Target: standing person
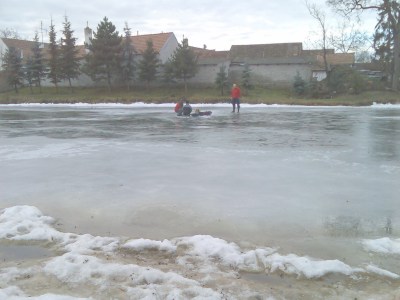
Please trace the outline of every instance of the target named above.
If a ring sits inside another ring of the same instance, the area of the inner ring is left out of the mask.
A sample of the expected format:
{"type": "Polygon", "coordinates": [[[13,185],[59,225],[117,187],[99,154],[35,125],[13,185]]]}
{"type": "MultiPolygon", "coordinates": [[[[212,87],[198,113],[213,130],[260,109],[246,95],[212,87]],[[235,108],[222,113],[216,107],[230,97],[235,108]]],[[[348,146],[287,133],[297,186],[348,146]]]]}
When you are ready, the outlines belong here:
{"type": "Polygon", "coordinates": [[[237,107],[237,111],[239,114],[240,106],[240,100],[241,92],[239,87],[235,84],[234,83],[231,92],[231,98],[233,110],[232,111],[234,114],[235,110],[236,105],[237,107]]]}
{"type": "Polygon", "coordinates": [[[185,116],[189,116],[191,114],[192,110],[192,108],[190,104],[189,105],[189,101],[186,100],[186,102],[184,106],[183,105],[183,109],[182,114],[185,116]]]}

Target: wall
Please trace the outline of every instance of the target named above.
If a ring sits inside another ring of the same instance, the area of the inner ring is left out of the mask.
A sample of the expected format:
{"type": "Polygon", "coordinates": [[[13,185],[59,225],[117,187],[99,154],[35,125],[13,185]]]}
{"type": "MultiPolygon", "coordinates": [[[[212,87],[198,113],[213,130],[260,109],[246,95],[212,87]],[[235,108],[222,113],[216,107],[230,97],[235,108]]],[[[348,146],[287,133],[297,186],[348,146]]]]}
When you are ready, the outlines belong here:
{"type": "MultiPolygon", "coordinates": [[[[294,81],[294,78],[298,71],[302,78],[306,81],[310,81],[312,74],[311,66],[304,64],[280,64],[278,65],[250,65],[250,80],[252,84],[260,85],[264,86],[268,86],[291,87],[294,81]]],[[[233,82],[241,82],[242,74],[245,66],[238,65],[234,65],[230,67],[230,80],[233,82]]]]}
{"type": "Polygon", "coordinates": [[[2,70],[2,66],[3,62],[2,58],[8,48],[5,44],[1,38],[0,39],[0,71],[2,70]]]}
{"type": "Polygon", "coordinates": [[[220,71],[221,66],[225,66],[226,67],[225,71],[228,76],[229,68],[229,63],[227,60],[226,62],[222,62],[214,64],[202,64],[198,65],[198,71],[196,75],[188,81],[189,83],[194,84],[210,85],[214,85],[217,75],[220,71]]]}
{"type": "Polygon", "coordinates": [[[160,51],[159,56],[159,58],[161,61],[163,63],[167,62],[172,56],[175,50],[178,46],[178,42],[174,34],[171,34],[169,38],[160,51]]]}

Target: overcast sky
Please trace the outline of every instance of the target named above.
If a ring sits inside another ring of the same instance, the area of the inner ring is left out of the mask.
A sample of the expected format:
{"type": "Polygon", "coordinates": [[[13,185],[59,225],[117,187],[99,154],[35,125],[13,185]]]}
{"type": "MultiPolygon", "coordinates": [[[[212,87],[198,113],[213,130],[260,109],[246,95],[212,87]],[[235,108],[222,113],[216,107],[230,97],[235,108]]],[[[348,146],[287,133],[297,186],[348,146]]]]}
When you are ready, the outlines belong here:
{"type": "MultiPolygon", "coordinates": [[[[188,37],[190,46],[201,47],[205,44],[208,49],[229,50],[232,45],[295,42],[304,42],[315,37],[314,33],[319,29],[317,21],[311,17],[303,0],[254,0],[238,1],[216,0],[143,0],[139,1],[131,0],[23,0],[8,2],[0,0],[0,29],[11,28],[16,30],[22,38],[32,40],[36,30],[41,37],[41,21],[44,28],[43,32],[44,42],[49,41],[47,32],[52,18],[57,31],[61,32],[65,15],[69,18],[75,36],[79,39],[77,44],[83,44],[83,30],[87,23],[95,31],[99,23],[105,16],[116,26],[121,35],[126,21],[134,34],[147,34],[163,32],[174,32],[180,43],[183,37],[188,37]]],[[[328,23],[335,24],[329,10],[324,6],[325,0],[308,0],[326,10],[328,23]]],[[[372,32],[374,24],[374,18],[369,17],[369,22],[364,22],[365,29],[372,32]]],[[[62,33],[57,33],[60,38],[62,33]]]]}

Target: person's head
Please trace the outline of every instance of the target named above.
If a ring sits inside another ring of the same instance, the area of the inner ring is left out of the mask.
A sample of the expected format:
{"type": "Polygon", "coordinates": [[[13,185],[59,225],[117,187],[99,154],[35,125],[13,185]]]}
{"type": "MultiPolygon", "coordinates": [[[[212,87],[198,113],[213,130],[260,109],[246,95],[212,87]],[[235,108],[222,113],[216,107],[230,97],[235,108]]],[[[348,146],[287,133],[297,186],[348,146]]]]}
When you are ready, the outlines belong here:
{"type": "Polygon", "coordinates": [[[237,84],[235,82],[233,85],[233,88],[237,87],[237,84]]]}
{"type": "Polygon", "coordinates": [[[189,105],[189,101],[187,100],[185,101],[186,105],[189,105]]]}

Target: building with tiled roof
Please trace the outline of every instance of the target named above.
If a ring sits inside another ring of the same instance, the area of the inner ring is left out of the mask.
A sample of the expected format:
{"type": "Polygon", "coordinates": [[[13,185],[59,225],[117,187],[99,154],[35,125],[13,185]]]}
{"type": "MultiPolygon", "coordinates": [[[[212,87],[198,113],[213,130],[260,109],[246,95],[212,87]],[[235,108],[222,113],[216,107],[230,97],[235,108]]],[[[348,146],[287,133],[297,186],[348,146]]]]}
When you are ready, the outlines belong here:
{"type": "Polygon", "coordinates": [[[199,48],[190,46],[190,49],[194,52],[197,57],[198,73],[188,81],[192,83],[203,84],[213,84],[216,76],[220,71],[221,67],[225,67],[225,69],[228,73],[230,62],[229,55],[229,51],[221,51],[211,50],[204,48],[199,48]]]}
{"type": "Polygon", "coordinates": [[[169,59],[177,47],[178,46],[178,42],[173,32],[166,33],[150,34],[131,36],[132,44],[135,50],[139,55],[145,51],[147,47],[147,41],[152,40],[154,50],[159,53],[159,58],[163,64],[169,59]]]}
{"type": "MultiPolygon", "coordinates": [[[[250,68],[252,83],[269,86],[291,86],[295,77],[298,72],[304,80],[308,81],[314,78],[321,80],[326,77],[323,59],[323,50],[319,49],[313,50],[303,50],[301,42],[295,43],[258,44],[246,45],[232,45],[229,51],[219,51],[189,46],[197,56],[198,72],[189,82],[195,84],[213,85],[218,72],[224,67],[231,82],[235,81],[240,82],[245,65],[250,68]]],[[[138,35],[131,36],[131,41],[138,61],[147,47],[147,41],[151,40],[155,51],[159,53],[161,63],[167,62],[173,55],[179,44],[173,32],[138,35]]],[[[0,39],[0,54],[4,54],[6,47],[13,47],[20,50],[24,59],[29,56],[34,42],[12,39],[0,39]]],[[[335,53],[333,49],[327,49],[327,59],[329,66],[340,65],[354,65],[354,53],[335,53]]],[[[78,85],[92,85],[87,76],[83,75],[74,83],[78,85]]],[[[85,43],[90,43],[92,31],[88,26],[85,30],[85,43]]],[[[79,55],[83,59],[88,51],[84,45],[78,45],[79,55]]],[[[44,44],[44,55],[48,55],[48,44],[44,44]]]]}
{"type": "MultiPolygon", "coordinates": [[[[16,39],[4,38],[0,38],[0,69],[2,64],[3,63],[1,59],[6,52],[9,48],[13,48],[17,50],[20,54],[23,61],[24,63],[28,57],[32,56],[32,49],[34,46],[35,42],[31,41],[16,39]]],[[[48,58],[48,48],[49,44],[45,43],[44,43],[42,44],[41,44],[43,49],[42,53],[44,58],[48,58]]]]}

